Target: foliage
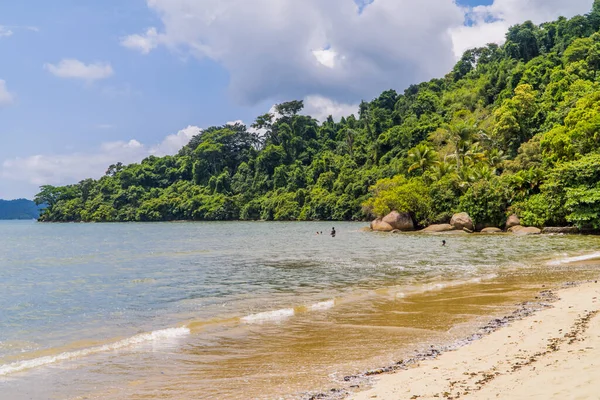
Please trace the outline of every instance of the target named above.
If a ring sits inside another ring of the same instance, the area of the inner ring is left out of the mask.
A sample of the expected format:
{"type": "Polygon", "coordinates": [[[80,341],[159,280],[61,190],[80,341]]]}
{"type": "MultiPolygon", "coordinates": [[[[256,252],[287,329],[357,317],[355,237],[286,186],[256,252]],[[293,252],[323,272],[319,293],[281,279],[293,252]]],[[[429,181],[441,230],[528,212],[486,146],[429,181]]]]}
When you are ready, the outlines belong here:
{"type": "Polygon", "coordinates": [[[365,213],[369,215],[382,217],[393,210],[401,212],[408,212],[413,214],[416,221],[421,225],[427,224],[431,219],[431,215],[432,201],[427,187],[422,179],[416,178],[408,180],[403,175],[398,175],[393,178],[388,178],[380,180],[371,188],[373,195],[364,205],[365,213]]]}
{"type": "Polygon", "coordinates": [[[40,207],[36,205],[33,201],[24,199],[18,199],[14,200],[0,200],[0,220],[30,219],[36,219],[39,217],[40,207]]]}
{"type": "Polygon", "coordinates": [[[105,176],[61,187],[42,186],[35,202],[49,206],[39,218],[44,221],[133,221],[262,219],[267,220],[361,220],[393,210],[411,212],[419,223],[446,222],[455,211],[468,211],[477,224],[503,224],[507,213],[516,212],[529,225],[566,224],[595,227],[600,226],[600,75],[600,0],[596,0],[590,14],[537,25],[527,22],[509,28],[504,46],[491,45],[466,51],[448,76],[409,86],[401,93],[389,89],[370,102],[362,101],[357,112],[336,122],[331,116],[321,123],[302,113],[303,101],[292,101],[276,105],[274,112],[258,116],[250,129],[241,124],[212,127],[197,133],[175,156],[149,157],[137,164],[125,165],[118,163],[108,167],[105,176]]]}

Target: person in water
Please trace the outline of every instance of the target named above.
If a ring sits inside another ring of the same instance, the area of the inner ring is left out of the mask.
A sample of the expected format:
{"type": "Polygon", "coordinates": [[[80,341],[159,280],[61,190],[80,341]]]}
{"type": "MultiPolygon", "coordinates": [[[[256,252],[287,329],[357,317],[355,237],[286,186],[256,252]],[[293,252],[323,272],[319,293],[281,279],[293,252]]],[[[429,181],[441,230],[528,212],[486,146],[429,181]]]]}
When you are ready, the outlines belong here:
{"type": "Polygon", "coordinates": [[[335,227],[333,227],[331,232],[331,236],[334,237],[336,236],[336,232],[335,227]]]}
{"type": "Polygon", "coordinates": [[[445,247],[446,245],[446,241],[444,240],[442,240],[442,246],[445,247]]]}

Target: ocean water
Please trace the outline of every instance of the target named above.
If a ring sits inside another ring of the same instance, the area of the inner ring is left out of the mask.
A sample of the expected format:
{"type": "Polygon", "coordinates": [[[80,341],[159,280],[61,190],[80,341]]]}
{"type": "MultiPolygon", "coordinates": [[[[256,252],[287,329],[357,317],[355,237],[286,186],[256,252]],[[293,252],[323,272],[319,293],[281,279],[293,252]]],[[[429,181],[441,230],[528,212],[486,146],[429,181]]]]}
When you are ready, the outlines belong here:
{"type": "Polygon", "coordinates": [[[333,223],[261,223],[43,224],[28,221],[0,222],[0,398],[13,399],[251,399],[301,398],[311,392],[344,386],[343,376],[390,364],[432,343],[447,343],[461,338],[487,319],[511,310],[517,302],[532,299],[543,286],[570,280],[598,278],[600,238],[592,236],[553,236],[380,234],[361,231],[365,223],[335,223],[337,237],[328,236],[333,223]]]}

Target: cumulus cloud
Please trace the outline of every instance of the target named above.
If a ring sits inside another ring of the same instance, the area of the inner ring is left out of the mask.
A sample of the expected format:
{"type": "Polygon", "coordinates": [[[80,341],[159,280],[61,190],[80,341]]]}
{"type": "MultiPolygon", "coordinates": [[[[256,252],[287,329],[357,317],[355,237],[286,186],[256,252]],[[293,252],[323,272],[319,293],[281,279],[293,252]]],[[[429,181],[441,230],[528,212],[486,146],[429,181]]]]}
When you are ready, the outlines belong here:
{"type": "Polygon", "coordinates": [[[342,102],[354,102],[357,98],[374,96],[382,90],[400,86],[430,77],[443,71],[439,66],[452,64],[454,60],[448,27],[463,24],[464,14],[452,0],[378,0],[367,6],[359,14],[359,7],[351,0],[280,0],[275,7],[272,0],[243,1],[239,0],[148,0],[148,6],[160,16],[163,26],[127,38],[122,42],[143,51],[162,45],[179,50],[187,51],[199,58],[209,58],[223,65],[230,72],[232,93],[239,102],[251,104],[268,99],[304,98],[315,93],[342,102]]]}
{"type": "Polygon", "coordinates": [[[6,83],[5,81],[0,79],[0,108],[7,106],[8,106],[14,103],[14,95],[9,92],[7,88],[6,83]]]}
{"type": "Polygon", "coordinates": [[[506,32],[510,26],[530,20],[537,24],[548,21],[554,20],[560,16],[570,17],[579,14],[584,14],[590,11],[592,6],[592,0],[530,0],[526,1],[518,0],[495,0],[490,6],[478,6],[471,9],[465,9],[466,17],[472,24],[455,27],[450,30],[453,41],[453,48],[455,56],[459,58],[467,49],[484,45],[488,43],[495,43],[500,44],[504,42],[506,32]]]}
{"type": "Polygon", "coordinates": [[[201,132],[200,128],[193,126],[189,126],[177,133],[168,136],[158,144],[151,146],[147,146],[136,140],[103,143],[95,152],[79,152],[66,154],[36,155],[28,157],[8,159],[1,164],[0,177],[7,180],[26,182],[33,185],[55,184],[54,185],[75,183],[89,177],[98,178],[102,176],[109,165],[121,162],[126,164],[138,162],[150,155],[162,156],[174,154],[182,148],[195,135],[201,132]]]}
{"type": "Polygon", "coordinates": [[[250,104],[269,99],[276,101],[292,98],[302,98],[315,94],[344,103],[353,103],[363,98],[368,99],[389,88],[398,88],[447,73],[465,48],[501,41],[508,26],[529,19],[540,22],[564,15],[568,17],[591,9],[592,0],[495,0],[492,5],[473,9],[460,7],[454,0],[377,0],[373,1],[333,0],[253,0],[147,0],[148,7],[160,17],[162,25],[124,38],[121,44],[146,54],[160,45],[217,62],[227,69],[230,75],[230,90],[238,101],[250,104]],[[471,26],[465,27],[465,17],[474,22],[471,26]]]}
{"type": "Polygon", "coordinates": [[[87,64],[75,59],[63,59],[56,65],[48,63],[44,64],[44,68],[54,75],[61,78],[67,78],[84,80],[90,82],[111,77],[114,73],[112,66],[108,63],[99,62],[87,64]]]}
{"type": "Polygon", "coordinates": [[[126,37],[121,40],[121,45],[128,48],[139,51],[143,54],[148,54],[152,50],[158,46],[160,42],[160,37],[156,29],[157,28],[150,28],[142,35],[138,34],[130,35],[126,37]]]}
{"type": "Polygon", "coordinates": [[[303,112],[321,121],[323,121],[331,115],[338,122],[342,117],[346,117],[354,113],[357,117],[359,106],[358,104],[346,104],[337,102],[334,100],[317,95],[310,96],[307,96],[304,101],[305,108],[303,112]]]}
{"type": "Polygon", "coordinates": [[[159,144],[151,148],[149,152],[150,154],[158,156],[171,155],[176,153],[185,145],[192,139],[192,137],[198,134],[203,130],[198,127],[189,125],[187,128],[181,130],[176,134],[169,135],[159,144]]]}

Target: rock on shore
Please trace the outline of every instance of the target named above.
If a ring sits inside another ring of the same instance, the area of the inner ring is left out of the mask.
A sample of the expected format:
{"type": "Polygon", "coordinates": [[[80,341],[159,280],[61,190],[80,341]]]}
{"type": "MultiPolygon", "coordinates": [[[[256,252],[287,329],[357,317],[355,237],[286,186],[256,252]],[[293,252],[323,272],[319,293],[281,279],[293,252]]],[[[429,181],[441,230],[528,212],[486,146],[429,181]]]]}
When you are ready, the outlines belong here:
{"type": "Polygon", "coordinates": [[[493,227],[489,227],[481,230],[481,233],[488,234],[502,233],[502,230],[499,228],[493,227]]]}
{"type": "Polygon", "coordinates": [[[524,227],[520,225],[516,225],[507,230],[516,235],[524,236],[527,235],[538,235],[542,233],[541,229],[534,227],[524,227]]]}
{"type": "Polygon", "coordinates": [[[396,211],[389,212],[389,214],[382,218],[378,218],[371,222],[370,226],[373,231],[383,232],[404,231],[415,231],[415,226],[411,216],[409,213],[400,213],[396,211]]]}
{"type": "Polygon", "coordinates": [[[450,224],[457,230],[462,230],[465,228],[470,231],[474,231],[474,225],[472,220],[468,214],[464,212],[453,215],[450,224]]]}
{"type": "Polygon", "coordinates": [[[454,230],[453,226],[449,224],[438,224],[434,225],[431,225],[424,229],[419,232],[426,233],[438,233],[450,231],[454,230]]]}
{"type": "Polygon", "coordinates": [[[394,230],[407,231],[414,231],[415,229],[414,223],[412,218],[409,213],[400,213],[396,211],[392,211],[382,219],[383,222],[389,224],[394,230]]]}
{"type": "Polygon", "coordinates": [[[508,217],[506,224],[506,229],[508,230],[513,227],[518,226],[522,225],[521,224],[519,217],[516,215],[514,214],[508,217]]]}
{"type": "Polygon", "coordinates": [[[579,233],[579,229],[576,227],[546,227],[542,229],[542,233],[545,234],[575,234],[579,233]]]}
{"type": "Polygon", "coordinates": [[[383,220],[379,218],[371,222],[370,227],[373,231],[384,232],[392,232],[394,229],[391,225],[383,221],[381,221],[383,220]]]}

